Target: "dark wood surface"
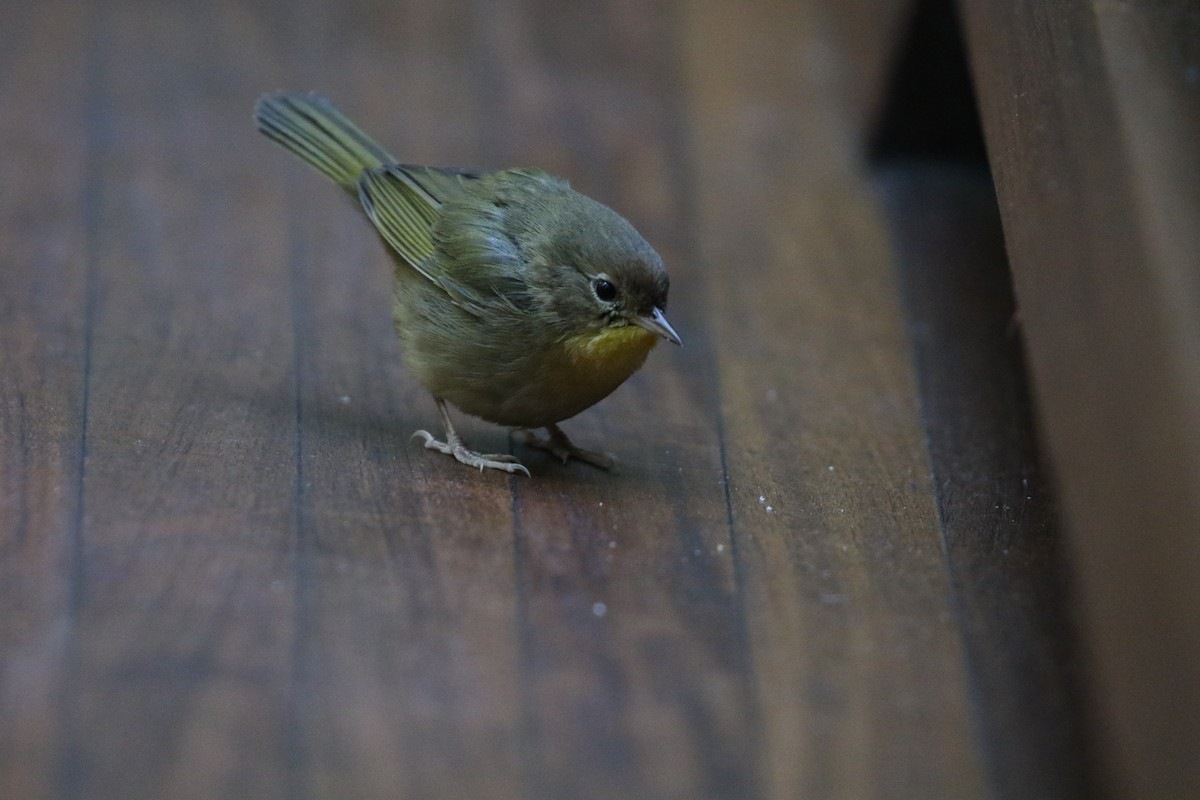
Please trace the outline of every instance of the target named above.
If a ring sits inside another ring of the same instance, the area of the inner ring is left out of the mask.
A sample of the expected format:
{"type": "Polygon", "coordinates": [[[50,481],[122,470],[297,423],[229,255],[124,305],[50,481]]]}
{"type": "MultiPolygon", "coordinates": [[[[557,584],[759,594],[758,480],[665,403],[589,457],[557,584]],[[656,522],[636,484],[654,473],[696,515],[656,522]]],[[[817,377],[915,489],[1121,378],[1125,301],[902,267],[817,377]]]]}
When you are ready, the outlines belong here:
{"type": "Polygon", "coordinates": [[[50,0],[0,11],[0,425],[0,797],[796,798],[1080,797],[1094,788],[1053,493],[1037,461],[988,184],[918,163],[872,172],[865,145],[904,26],[904,3],[664,2],[214,3],[50,0]],[[388,262],[361,216],[327,183],[254,132],[249,109],[263,90],[316,88],[332,97],[396,154],[413,163],[543,166],[623,212],[656,244],[672,272],[671,317],[686,347],[660,349],[623,389],[564,426],[579,443],[615,452],[622,470],[614,476],[519,449],[502,429],[464,419],[463,433],[483,450],[520,452],[534,478],[477,473],[410,443],[411,430],[435,424],[434,403],[404,371],[388,314],[388,262]]]}
{"type": "Polygon", "coordinates": [[[1103,758],[1108,781],[1134,797],[1200,797],[1200,451],[1200,134],[1200,14],[1195,3],[1078,1],[1053,3],[966,0],[972,60],[1022,321],[1029,347],[1033,388],[1066,510],[1098,714],[1104,721],[1103,758]]]}
{"type": "Polygon", "coordinates": [[[883,206],[893,228],[905,300],[909,308],[923,414],[945,546],[979,714],[979,733],[989,754],[990,777],[998,797],[1097,797],[1100,790],[1085,761],[1092,735],[1084,726],[1083,667],[1073,649],[1075,620],[1063,611],[1071,606],[1071,585],[1062,571],[1061,543],[1055,535],[1057,505],[1052,479],[1039,464],[1028,407],[1020,343],[1013,324],[1014,305],[991,181],[979,165],[936,165],[902,159],[889,162],[877,174],[883,206]]]}

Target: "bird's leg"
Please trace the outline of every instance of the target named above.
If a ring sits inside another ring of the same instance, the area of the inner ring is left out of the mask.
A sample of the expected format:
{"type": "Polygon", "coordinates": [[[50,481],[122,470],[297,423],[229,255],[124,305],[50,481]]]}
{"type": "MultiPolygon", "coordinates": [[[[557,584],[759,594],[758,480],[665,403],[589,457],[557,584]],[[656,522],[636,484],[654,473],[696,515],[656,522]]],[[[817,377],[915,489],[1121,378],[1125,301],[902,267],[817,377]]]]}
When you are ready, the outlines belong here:
{"type": "Polygon", "coordinates": [[[615,457],[606,453],[591,451],[576,447],[562,430],[554,423],[545,426],[549,435],[546,439],[540,437],[528,430],[524,431],[524,440],[525,444],[545,450],[557,457],[565,464],[572,458],[605,470],[613,470],[616,464],[615,457]]]}
{"type": "Polygon", "coordinates": [[[474,467],[478,467],[481,471],[486,468],[501,470],[510,473],[522,472],[529,477],[529,470],[522,465],[516,457],[506,454],[482,454],[470,449],[453,428],[445,401],[440,398],[435,398],[444,425],[446,440],[441,442],[426,430],[417,430],[411,438],[423,437],[425,448],[435,450],[452,456],[461,463],[474,467]]]}

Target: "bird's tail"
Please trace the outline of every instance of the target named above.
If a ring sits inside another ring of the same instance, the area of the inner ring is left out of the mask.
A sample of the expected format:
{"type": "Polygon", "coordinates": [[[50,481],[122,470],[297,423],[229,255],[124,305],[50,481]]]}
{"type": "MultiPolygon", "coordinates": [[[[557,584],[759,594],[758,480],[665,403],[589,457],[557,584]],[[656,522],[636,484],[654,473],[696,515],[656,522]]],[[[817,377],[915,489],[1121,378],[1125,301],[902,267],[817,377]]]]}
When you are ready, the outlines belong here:
{"type": "Polygon", "coordinates": [[[315,93],[276,93],[261,97],[255,107],[254,116],[258,129],[268,137],[279,143],[344,188],[356,192],[359,178],[364,171],[396,161],[391,155],[364,133],[325,98],[315,93]]]}

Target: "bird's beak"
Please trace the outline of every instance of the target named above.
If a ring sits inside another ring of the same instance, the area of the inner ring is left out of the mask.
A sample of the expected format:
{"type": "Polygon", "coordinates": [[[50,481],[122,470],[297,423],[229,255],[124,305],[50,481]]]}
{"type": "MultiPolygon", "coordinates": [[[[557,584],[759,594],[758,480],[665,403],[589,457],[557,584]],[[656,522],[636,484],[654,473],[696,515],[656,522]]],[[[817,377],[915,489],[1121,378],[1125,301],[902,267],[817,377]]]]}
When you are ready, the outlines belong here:
{"type": "Polygon", "coordinates": [[[677,345],[682,345],[681,339],[669,323],[660,309],[655,307],[651,315],[631,317],[631,322],[647,330],[660,336],[677,345]]]}

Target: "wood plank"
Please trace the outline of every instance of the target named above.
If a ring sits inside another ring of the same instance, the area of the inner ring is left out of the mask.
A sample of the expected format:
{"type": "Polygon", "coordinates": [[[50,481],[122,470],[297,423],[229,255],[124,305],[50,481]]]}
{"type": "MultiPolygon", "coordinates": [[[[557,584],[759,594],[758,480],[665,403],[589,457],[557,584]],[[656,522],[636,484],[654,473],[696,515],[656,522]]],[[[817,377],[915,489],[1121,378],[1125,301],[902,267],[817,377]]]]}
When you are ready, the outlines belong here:
{"type": "MultiPolygon", "coordinates": [[[[510,484],[499,474],[481,475],[419,448],[408,439],[413,430],[438,424],[432,399],[402,369],[390,313],[390,262],[361,213],[320,176],[262,139],[257,149],[271,164],[275,192],[288,197],[294,306],[297,319],[300,479],[296,563],[299,638],[293,661],[289,795],[296,797],[518,797],[522,794],[520,693],[510,484]]],[[[470,69],[437,52],[444,43],[470,36],[470,15],[462,4],[427,5],[381,26],[370,5],[311,4],[281,13],[278,48],[290,79],[326,91],[388,147],[408,159],[447,163],[472,154],[478,130],[470,69]],[[380,85],[381,66],[394,61],[405,81],[380,85]],[[318,72],[311,53],[323,53],[318,72]]],[[[460,429],[481,447],[504,449],[505,433],[493,427],[468,422],[460,429]]]]}
{"type": "Polygon", "coordinates": [[[8,156],[0,160],[0,386],[0,615],[0,795],[9,798],[53,795],[66,727],[59,689],[70,678],[66,662],[77,598],[73,580],[80,563],[77,550],[86,345],[88,246],[93,231],[80,224],[94,198],[96,177],[87,160],[94,141],[84,124],[96,107],[90,98],[84,15],[70,15],[68,2],[51,2],[34,6],[6,8],[0,17],[0,147],[8,156]],[[52,50],[61,53],[52,63],[43,56],[52,50]]]}
{"type": "Polygon", "coordinates": [[[1089,648],[1095,660],[1092,695],[1104,722],[1110,781],[1137,797],[1180,797],[1200,794],[1195,742],[1200,741],[1200,631],[1200,551],[1195,544],[1200,522],[1200,323],[1194,311],[1200,307],[1200,230],[1194,224],[1200,175],[1200,104],[1194,89],[1200,22],[1191,3],[1068,2],[1051,5],[970,0],[965,4],[973,62],[1039,407],[1072,533],[1089,648]]]}
{"type": "Polygon", "coordinates": [[[229,144],[246,140],[246,111],[227,102],[229,96],[253,97],[247,80],[258,60],[254,20],[181,5],[147,15],[139,4],[112,4],[89,20],[97,108],[88,132],[99,139],[88,168],[97,171],[94,203],[85,211],[94,230],[95,310],[90,316],[91,363],[88,375],[80,567],[73,589],[78,596],[61,691],[67,728],[61,740],[61,796],[283,796],[284,705],[293,639],[291,549],[296,464],[291,332],[279,294],[286,282],[284,237],[262,237],[263,220],[282,219],[280,205],[260,182],[244,180],[260,160],[252,149],[229,144]]]}
{"type": "Polygon", "coordinates": [[[733,13],[720,3],[689,3],[683,21],[685,70],[692,116],[697,236],[719,376],[733,530],[763,722],[764,792],[771,797],[979,796],[984,785],[979,753],[972,745],[961,640],[955,628],[917,410],[916,389],[886,234],[873,204],[845,112],[836,95],[804,68],[805,52],[821,46],[817,5],[763,4],[753,14],[733,13]]]}
{"type": "Polygon", "coordinates": [[[993,186],[984,164],[939,162],[931,159],[898,158],[879,165],[876,178],[900,263],[921,388],[922,410],[947,557],[970,667],[971,689],[994,797],[1021,799],[1095,796],[1092,734],[1086,730],[1078,637],[1071,619],[1062,612],[1074,602],[1053,482],[1039,464],[1020,342],[1013,322],[1014,302],[993,186]]]}
{"type": "Polygon", "coordinates": [[[515,485],[517,576],[521,593],[522,689],[525,703],[529,789],[537,797],[744,797],[758,794],[754,745],[757,720],[728,530],[718,432],[714,426],[714,391],[695,261],[689,247],[680,175],[688,168],[678,135],[680,109],[669,43],[674,17],[663,3],[568,10],[548,1],[509,5],[491,18],[498,30],[482,63],[503,65],[486,84],[487,117],[508,134],[492,141],[501,163],[541,163],[571,177],[574,186],[627,214],[659,248],[672,274],[671,319],[688,337],[684,349],[659,348],[646,367],[613,397],[567,424],[574,435],[622,454],[620,475],[553,471],[548,459],[536,459],[546,474],[515,485]]]}

